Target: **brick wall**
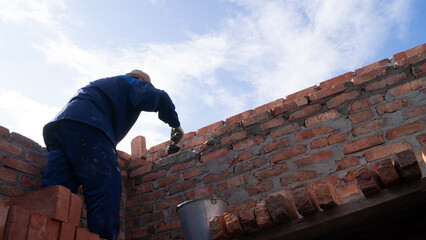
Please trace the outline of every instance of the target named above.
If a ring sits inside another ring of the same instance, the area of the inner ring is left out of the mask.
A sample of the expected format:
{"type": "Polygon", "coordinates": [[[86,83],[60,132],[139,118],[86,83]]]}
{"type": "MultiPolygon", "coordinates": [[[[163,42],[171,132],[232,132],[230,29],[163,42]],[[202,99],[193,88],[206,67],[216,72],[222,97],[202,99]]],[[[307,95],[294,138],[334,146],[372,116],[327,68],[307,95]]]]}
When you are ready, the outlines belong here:
{"type": "MultiPolygon", "coordinates": [[[[119,151],[119,162],[122,169],[123,182],[121,239],[184,239],[176,211],[176,205],[184,201],[207,196],[215,195],[229,201],[232,210],[238,206],[256,206],[259,214],[266,210],[264,202],[270,204],[284,200],[274,196],[278,192],[294,201],[296,191],[296,198],[311,193],[310,187],[333,192],[334,204],[345,203],[362,198],[375,188],[379,192],[380,186],[364,184],[357,178],[368,172],[364,169],[385,169],[396,160],[398,154],[407,154],[414,157],[424,170],[426,133],[425,128],[426,97],[426,43],[383,60],[341,75],[285,97],[241,113],[192,132],[186,133],[180,144],[181,152],[167,156],[166,148],[170,141],[146,149],[144,136],[133,138],[131,155],[119,151]]],[[[40,188],[43,170],[47,162],[47,151],[29,139],[0,126],[0,203],[4,205],[11,198],[40,188]]],[[[85,227],[85,212],[83,207],[79,226],[85,227]]],[[[225,216],[229,221],[236,218],[230,213],[225,216]]],[[[395,184],[392,179],[387,184],[395,184]]]]}
{"type": "Polygon", "coordinates": [[[144,137],[140,136],[132,141],[132,157],[129,168],[126,229],[128,239],[182,239],[183,235],[176,211],[176,205],[187,200],[214,195],[226,199],[233,207],[257,204],[278,192],[294,201],[294,191],[303,185],[331,189],[337,189],[337,193],[344,203],[369,195],[368,183],[363,185],[356,178],[362,178],[363,170],[393,165],[396,154],[409,150],[424,169],[426,136],[425,125],[426,99],[426,43],[369,65],[341,75],[283,98],[241,113],[192,132],[186,133],[180,144],[181,152],[168,156],[166,152],[168,141],[146,150],[144,137]],[[333,188],[323,184],[328,182],[333,188]]]}
{"type": "MultiPolygon", "coordinates": [[[[43,171],[47,163],[47,151],[34,141],[17,133],[11,132],[7,128],[0,126],[0,205],[6,205],[10,198],[24,194],[40,188],[43,171]]],[[[118,150],[119,159],[119,163],[122,169],[123,185],[122,204],[121,217],[122,215],[120,239],[125,239],[125,204],[127,180],[127,170],[128,162],[131,158],[130,155],[118,150]]],[[[83,204],[81,211],[81,217],[79,225],[87,230],[86,211],[83,204]]],[[[78,195],[82,196],[81,187],[78,195]]]]}

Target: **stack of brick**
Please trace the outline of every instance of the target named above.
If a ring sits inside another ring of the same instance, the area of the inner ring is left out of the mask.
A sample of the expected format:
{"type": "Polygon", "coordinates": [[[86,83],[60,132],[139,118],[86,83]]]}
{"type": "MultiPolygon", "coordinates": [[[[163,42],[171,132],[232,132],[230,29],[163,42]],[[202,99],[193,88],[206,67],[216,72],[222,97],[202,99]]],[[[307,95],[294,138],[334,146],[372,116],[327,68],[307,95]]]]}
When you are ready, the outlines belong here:
{"type": "MultiPolygon", "coordinates": [[[[257,204],[250,202],[241,206],[230,206],[224,214],[215,216],[209,221],[211,234],[213,240],[218,240],[233,239],[248,233],[252,233],[291,221],[300,217],[306,217],[339,205],[343,204],[341,196],[333,185],[327,181],[322,181],[315,184],[305,184],[287,191],[276,192],[267,196],[257,204]]],[[[355,176],[360,189],[366,197],[378,192],[384,188],[388,189],[397,185],[403,182],[410,182],[418,180],[422,177],[421,169],[413,152],[408,150],[397,154],[394,160],[386,159],[375,163],[370,166],[364,165],[355,170],[355,176]]]]}
{"type": "Polygon", "coordinates": [[[9,240],[50,240],[96,240],[100,239],[98,235],[87,230],[81,227],[80,218],[82,210],[82,200],[80,196],[72,193],[67,188],[58,185],[38,190],[21,195],[13,197],[4,205],[0,206],[0,239],[9,240]]]}
{"type": "MultiPolygon", "coordinates": [[[[126,226],[128,239],[150,238],[178,239],[183,237],[175,205],[188,200],[213,195],[223,198],[232,204],[239,205],[249,201],[261,202],[267,195],[284,190],[289,190],[308,184],[314,185],[319,181],[329,182],[341,196],[343,203],[363,198],[363,192],[357,182],[355,170],[366,165],[370,167],[381,161],[394,158],[397,154],[408,150],[412,151],[421,165],[425,167],[424,155],[426,134],[425,125],[426,43],[395,55],[390,59],[385,59],[328,80],[288,96],[232,116],[224,120],[185,134],[180,143],[181,151],[172,155],[167,155],[166,148],[171,141],[167,141],[146,150],[142,135],[132,141],[132,159],[129,165],[126,226]]],[[[300,190],[300,195],[310,195],[310,190],[300,190]]],[[[377,165],[382,170],[387,167],[377,165]]]]}

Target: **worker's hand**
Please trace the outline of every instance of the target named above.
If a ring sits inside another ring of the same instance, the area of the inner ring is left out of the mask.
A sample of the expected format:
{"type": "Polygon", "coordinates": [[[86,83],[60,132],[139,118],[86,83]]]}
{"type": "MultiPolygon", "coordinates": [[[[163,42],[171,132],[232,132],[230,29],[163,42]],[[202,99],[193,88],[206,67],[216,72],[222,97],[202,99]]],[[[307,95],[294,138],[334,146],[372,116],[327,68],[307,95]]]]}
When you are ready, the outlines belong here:
{"type": "Polygon", "coordinates": [[[176,128],[172,128],[171,131],[170,138],[171,136],[171,141],[176,144],[177,143],[181,140],[184,134],[184,132],[181,126],[180,126],[176,128]]]}

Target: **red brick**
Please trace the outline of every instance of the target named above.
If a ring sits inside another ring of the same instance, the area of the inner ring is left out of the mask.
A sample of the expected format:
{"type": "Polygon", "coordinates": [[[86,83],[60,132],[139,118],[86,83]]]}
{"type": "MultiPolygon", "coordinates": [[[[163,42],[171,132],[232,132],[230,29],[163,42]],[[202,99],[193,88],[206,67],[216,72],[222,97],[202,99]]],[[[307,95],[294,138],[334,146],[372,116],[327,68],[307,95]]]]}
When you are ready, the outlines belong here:
{"type": "Polygon", "coordinates": [[[372,136],[371,136],[353,141],[345,143],[344,146],[345,154],[348,154],[360,151],[379,145],[384,143],[384,141],[381,136],[382,135],[374,135],[372,136]]]}
{"type": "Polygon", "coordinates": [[[396,97],[402,95],[411,91],[413,91],[417,90],[426,86],[426,77],[422,77],[424,78],[417,79],[392,88],[387,91],[392,95],[396,97]]]}
{"type": "Polygon", "coordinates": [[[68,217],[70,201],[70,190],[60,185],[45,188],[34,191],[18,196],[12,197],[8,203],[12,206],[16,205],[29,210],[34,211],[47,216],[47,217],[66,222],[68,221],[68,217]]]}
{"type": "Polygon", "coordinates": [[[370,119],[374,117],[374,116],[371,110],[369,109],[368,109],[349,115],[348,119],[349,118],[351,120],[352,124],[354,124],[362,122],[370,119]]]}
{"type": "Polygon", "coordinates": [[[223,135],[227,133],[233,132],[238,126],[239,128],[239,122],[234,122],[236,123],[229,124],[219,127],[211,132],[211,136],[212,138],[216,138],[223,135]]]}
{"type": "Polygon", "coordinates": [[[402,80],[406,79],[406,75],[405,72],[398,72],[383,79],[379,81],[366,86],[366,90],[369,91],[373,91],[378,90],[387,86],[389,86],[401,81],[402,80]]]}
{"type": "Polygon", "coordinates": [[[257,114],[271,110],[277,106],[284,104],[285,100],[282,98],[281,98],[274,101],[260,106],[254,109],[254,113],[257,114]]]}
{"type": "Polygon", "coordinates": [[[22,148],[12,143],[6,141],[2,139],[0,139],[0,151],[3,151],[17,156],[21,156],[23,151],[22,152],[22,148]]]}
{"type": "Polygon", "coordinates": [[[255,113],[254,112],[253,110],[247,110],[247,111],[240,113],[231,117],[227,118],[225,122],[227,124],[225,125],[230,125],[230,124],[238,122],[251,116],[255,113]]]}
{"type": "Polygon", "coordinates": [[[31,165],[27,163],[16,158],[10,157],[11,156],[6,156],[4,164],[6,166],[31,175],[33,176],[40,177],[42,176],[42,170],[39,168],[31,165]]]}
{"type": "Polygon", "coordinates": [[[235,238],[236,237],[242,236],[244,233],[242,226],[241,226],[239,218],[237,214],[230,212],[225,212],[224,215],[224,217],[226,228],[230,236],[235,238]]]}
{"type": "Polygon", "coordinates": [[[320,126],[315,128],[314,128],[300,132],[295,134],[296,140],[298,142],[299,142],[316,137],[330,132],[334,130],[335,129],[328,127],[324,126],[320,126]]]}
{"type": "Polygon", "coordinates": [[[15,186],[8,185],[8,184],[3,183],[1,184],[0,185],[0,194],[3,195],[11,197],[19,195],[26,193],[26,191],[19,188],[15,186]]]}
{"type": "Polygon", "coordinates": [[[376,107],[376,110],[379,115],[382,115],[387,113],[391,113],[406,107],[408,106],[408,103],[406,98],[402,99],[398,99],[388,103],[380,105],[376,107]]]}
{"type": "Polygon", "coordinates": [[[359,91],[351,91],[353,92],[343,93],[338,95],[334,97],[327,101],[328,110],[329,109],[330,109],[338,106],[343,104],[345,102],[356,98],[359,97],[360,93],[359,91]]]}
{"type": "Polygon", "coordinates": [[[251,206],[253,207],[246,207],[241,209],[239,213],[241,224],[243,228],[246,233],[251,233],[259,231],[259,228],[257,224],[256,225],[255,212],[255,206],[251,206]]]}
{"type": "Polygon", "coordinates": [[[208,172],[208,170],[207,166],[202,166],[183,173],[183,176],[184,180],[198,176],[199,176],[207,172],[208,172]]]}
{"type": "Polygon", "coordinates": [[[280,194],[270,194],[272,195],[268,195],[265,199],[265,202],[267,209],[270,214],[272,221],[278,224],[285,223],[298,218],[297,209],[293,202],[284,196],[280,194]]]}
{"type": "Polygon", "coordinates": [[[76,226],[79,226],[80,223],[81,211],[83,201],[81,197],[76,194],[71,193],[70,202],[69,213],[68,218],[68,222],[76,226]]]}
{"type": "Polygon", "coordinates": [[[2,126],[0,126],[0,137],[7,139],[9,139],[10,135],[9,129],[6,128],[2,126]]]}
{"type": "Polygon", "coordinates": [[[357,76],[352,79],[353,84],[356,86],[364,83],[375,79],[378,77],[386,75],[387,71],[386,72],[387,68],[385,65],[385,67],[379,68],[361,75],[355,75],[357,76]]]}
{"type": "Polygon", "coordinates": [[[193,131],[194,132],[189,132],[184,134],[184,135],[180,141],[181,143],[189,140],[196,136],[197,133],[193,131]]]}
{"type": "Polygon", "coordinates": [[[185,144],[185,149],[189,149],[202,144],[208,140],[207,136],[200,136],[202,137],[198,137],[193,139],[186,143],[185,144]]]}
{"type": "MultiPolygon", "coordinates": [[[[152,213],[153,211],[153,205],[151,204],[147,204],[149,205],[143,205],[139,206],[129,209],[129,211],[128,215],[131,217],[140,216],[147,213],[152,213]]],[[[176,205],[180,203],[182,201],[179,201],[176,205]]]]}
{"type": "Polygon", "coordinates": [[[354,102],[350,105],[350,109],[349,113],[352,113],[362,109],[376,104],[380,102],[384,101],[384,95],[382,94],[378,94],[376,95],[370,96],[370,97],[359,100],[354,102]]]}
{"type": "Polygon", "coordinates": [[[152,190],[153,188],[153,184],[151,183],[147,183],[149,184],[145,184],[139,185],[136,187],[128,190],[128,195],[131,196],[136,196],[141,194],[146,193],[152,190]]]}
{"type": "Polygon", "coordinates": [[[362,75],[367,73],[381,68],[385,66],[390,65],[390,60],[388,59],[383,59],[379,61],[368,65],[363,67],[356,70],[355,71],[355,75],[358,76],[362,75]]]}
{"type": "Polygon", "coordinates": [[[181,183],[178,183],[169,187],[169,191],[168,191],[170,195],[172,195],[179,192],[182,192],[189,189],[196,187],[197,181],[196,179],[190,179],[192,180],[187,180],[181,183]]]}
{"type": "Polygon", "coordinates": [[[316,86],[312,86],[310,87],[305,89],[289,95],[287,96],[286,97],[286,101],[289,102],[302,97],[307,96],[310,94],[314,93],[314,92],[318,91],[318,87],[316,86]]]}
{"type": "Polygon", "coordinates": [[[30,220],[30,211],[27,210],[23,208],[15,206],[11,206],[13,207],[10,207],[6,225],[3,239],[5,240],[26,239],[29,224],[30,220]]]}
{"type": "Polygon", "coordinates": [[[318,201],[312,189],[307,184],[306,186],[302,186],[294,189],[292,189],[292,194],[294,201],[295,204],[298,211],[302,216],[306,216],[314,214],[319,211],[321,211],[318,201]]]}
{"type": "Polygon", "coordinates": [[[28,177],[24,175],[22,175],[21,178],[21,186],[24,187],[33,189],[37,189],[41,188],[41,181],[33,178],[28,177]]]}
{"type": "Polygon", "coordinates": [[[242,150],[247,148],[253,145],[262,143],[264,140],[262,136],[261,135],[257,135],[255,136],[238,143],[234,145],[233,144],[233,149],[236,150],[242,150]]]}
{"type": "Polygon", "coordinates": [[[313,101],[327,97],[341,92],[345,90],[346,88],[344,83],[339,83],[332,86],[327,87],[315,92],[308,95],[309,99],[312,101],[313,101]]]}
{"type": "Polygon", "coordinates": [[[216,216],[209,220],[210,231],[212,240],[221,240],[230,239],[229,233],[227,232],[226,225],[224,217],[224,215],[216,215],[216,216]]]}
{"type": "Polygon", "coordinates": [[[319,184],[318,184],[315,189],[315,195],[317,199],[319,206],[323,209],[327,209],[343,204],[342,198],[340,194],[333,185],[329,182],[324,182],[319,184]]]}
{"type": "Polygon", "coordinates": [[[156,210],[166,209],[167,208],[177,206],[178,204],[183,202],[181,196],[176,196],[178,197],[174,197],[162,200],[163,201],[158,201],[155,206],[156,210]]]}
{"type": "Polygon", "coordinates": [[[9,170],[4,168],[0,168],[0,179],[4,180],[11,183],[16,183],[17,179],[17,175],[15,171],[9,170]]]}
{"type": "Polygon", "coordinates": [[[30,239],[44,239],[45,232],[48,220],[49,219],[45,216],[36,212],[31,212],[30,217],[30,221],[29,225],[27,238],[30,239]]]}
{"type": "Polygon", "coordinates": [[[127,231],[126,235],[127,237],[127,239],[134,239],[149,236],[147,235],[155,233],[155,230],[153,226],[144,226],[139,228],[131,230],[132,231],[127,231]]]}
{"type": "Polygon", "coordinates": [[[283,127],[281,127],[272,131],[271,130],[270,136],[273,138],[277,138],[288,134],[299,130],[300,128],[298,124],[296,123],[292,123],[294,124],[287,125],[283,127]]]}
{"type": "Polygon", "coordinates": [[[229,149],[227,148],[223,148],[218,150],[201,155],[200,161],[201,163],[205,163],[211,161],[225,156],[229,153],[229,149]]]}
{"type": "Polygon", "coordinates": [[[43,239],[46,240],[58,240],[59,229],[60,227],[60,222],[54,220],[48,219],[46,226],[45,234],[43,239]]]}
{"type": "Polygon", "coordinates": [[[315,149],[324,147],[328,145],[328,142],[327,137],[321,137],[323,138],[318,138],[312,141],[311,143],[311,147],[309,148],[314,149],[315,149]]]}
{"type": "Polygon", "coordinates": [[[240,162],[243,162],[253,157],[253,154],[250,152],[242,152],[238,153],[238,154],[237,158],[232,159],[232,161],[228,164],[233,165],[234,165],[240,162]]]}
{"type": "Polygon", "coordinates": [[[296,145],[296,146],[288,148],[273,154],[270,157],[270,159],[272,163],[276,163],[290,158],[294,157],[303,153],[306,152],[307,149],[305,145],[296,145]]]}
{"type": "Polygon", "coordinates": [[[164,169],[162,169],[156,172],[151,172],[143,176],[143,181],[141,181],[145,183],[156,180],[165,176],[166,174],[166,170],[164,169]]]}
{"type": "Polygon", "coordinates": [[[422,173],[419,165],[415,155],[412,151],[408,150],[404,151],[397,154],[395,160],[395,165],[396,169],[401,177],[405,182],[411,182],[419,179],[422,177],[422,173]]]}
{"type": "Polygon", "coordinates": [[[413,74],[417,77],[425,73],[426,71],[426,63],[421,64],[423,65],[416,66],[412,68],[412,70],[413,74]]]}
{"type": "Polygon", "coordinates": [[[301,182],[310,179],[315,178],[317,175],[315,171],[299,171],[281,177],[280,179],[281,181],[281,185],[284,186],[297,182],[301,182]]]}
{"type": "Polygon", "coordinates": [[[396,143],[391,143],[385,146],[371,150],[365,152],[364,154],[367,161],[370,162],[378,159],[387,157],[398,153],[407,150],[412,149],[412,145],[409,143],[398,142],[396,143]]]}
{"type": "Polygon", "coordinates": [[[235,142],[242,139],[246,137],[246,132],[244,131],[240,131],[228,136],[224,136],[221,140],[221,145],[225,145],[230,143],[235,142]]]}
{"type": "Polygon", "coordinates": [[[185,195],[186,199],[192,199],[199,198],[212,195],[213,193],[213,186],[207,186],[202,188],[194,190],[195,191],[186,192],[185,195]]]}
{"type": "Polygon", "coordinates": [[[207,133],[209,133],[223,126],[224,125],[224,121],[218,121],[218,122],[211,124],[205,127],[201,128],[197,130],[197,135],[199,136],[203,135],[207,133]]]}
{"type": "Polygon", "coordinates": [[[8,206],[4,206],[0,205],[0,239],[3,239],[3,236],[5,231],[8,215],[9,211],[9,207],[8,206]]]}
{"type": "Polygon", "coordinates": [[[225,178],[229,177],[230,174],[229,171],[225,170],[220,174],[212,173],[204,177],[203,180],[204,183],[207,184],[218,181],[225,178]]]}
{"type": "Polygon", "coordinates": [[[338,162],[339,164],[336,170],[337,171],[345,169],[349,167],[350,167],[354,166],[359,165],[360,161],[359,162],[360,157],[358,156],[355,156],[351,157],[346,157],[339,161],[338,162]]]}
{"type": "Polygon", "coordinates": [[[426,113],[426,105],[422,105],[422,106],[415,107],[404,111],[403,113],[406,118],[413,118],[421,115],[425,115],[426,113]]]}
{"type": "Polygon", "coordinates": [[[171,140],[167,140],[169,141],[166,141],[157,145],[151,147],[148,152],[151,154],[152,154],[162,149],[165,149],[168,145],[172,143],[171,140]]]}
{"type": "Polygon", "coordinates": [[[344,182],[349,183],[347,182],[351,182],[355,180],[355,176],[354,171],[350,170],[350,172],[349,170],[344,178],[343,177],[344,182]]]}
{"type": "Polygon", "coordinates": [[[289,120],[291,121],[307,116],[319,111],[322,109],[322,105],[320,104],[311,104],[293,113],[289,114],[289,120]]]}
{"type": "Polygon", "coordinates": [[[179,178],[179,175],[173,175],[168,177],[167,177],[159,180],[159,187],[164,187],[172,184],[177,182],[179,178]]]}
{"type": "Polygon", "coordinates": [[[260,126],[262,130],[266,130],[272,128],[282,125],[285,121],[283,117],[275,117],[277,118],[273,118],[273,119],[261,124],[260,126]]]}
{"type": "Polygon", "coordinates": [[[308,102],[306,98],[304,97],[301,98],[293,101],[286,102],[282,104],[277,106],[272,110],[272,114],[273,116],[277,116],[284,113],[288,112],[301,106],[308,104],[308,102]]]}
{"type": "Polygon", "coordinates": [[[394,55],[395,63],[396,61],[395,65],[398,67],[407,67],[412,64],[414,64],[423,60],[426,59],[426,57],[425,44],[421,44],[423,45],[420,45],[400,53],[394,55]]]}
{"type": "Polygon", "coordinates": [[[31,151],[26,151],[25,156],[25,160],[29,161],[40,166],[41,166],[45,167],[47,164],[48,158],[46,154],[38,154],[31,151]]]}
{"type": "Polygon", "coordinates": [[[191,160],[191,161],[179,163],[178,164],[174,164],[170,169],[170,173],[174,174],[175,173],[183,171],[193,167],[196,165],[196,161],[195,160],[191,160]]]}
{"type": "Polygon", "coordinates": [[[366,165],[363,165],[355,170],[355,176],[357,180],[359,186],[364,195],[367,196],[371,195],[381,190],[373,175],[373,171],[366,165]]]}
{"type": "Polygon", "coordinates": [[[158,229],[157,227],[158,232],[163,232],[175,229],[180,228],[180,224],[179,220],[174,220],[164,223],[162,223],[158,224],[158,229]]]}
{"type": "Polygon", "coordinates": [[[403,136],[417,132],[422,131],[424,128],[423,124],[419,121],[414,121],[416,122],[411,123],[386,131],[386,138],[390,140],[403,136]]]}
{"type": "Polygon", "coordinates": [[[326,150],[320,152],[314,153],[307,155],[295,160],[295,162],[297,166],[297,168],[302,168],[306,166],[314,164],[320,161],[322,161],[330,158],[331,156],[331,150],[326,150]]]}
{"type": "Polygon", "coordinates": [[[341,133],[343,134],[336,133],[338,134],[334,134],[330,135],[327,139],[328,143],[328,145],[331,145],[345,141],[346,139],[349,135],[349,133],[341,133]]]}
{"type": "Polygon", "coordinates": [[[270,143],[262,147],[261,151],[260,149],[260,154],[265,154],[276,150],[279,149],[289,146],[290,142],[290,139],[288,138],[283,138],[270,143]]]}
{"type": "Polygon", "coordinates": [[[313,116],[306,119],[305,120],[305,127],[311,127],[317,124],[318,124],[331,120],[338,118],[341,116],[335,109],[333,109],[326,112],[319,114],[313,116]]]}
{"type": "Polygon", "coordinates": [[[261,112],[263,113],[259,113],[243,120],[242,119],[243,127],[245,128],[259,122],[264,120],[268,118],[269,116],[269,112],[261,112]]]}
{"type": "Polygon", "coordinates": [[[146,142],[145,137],[141,136],[136,136],[131,142],[131,154],[133,157],[145,159],[147,158],[148,149],[147,151],[146,147],[146,142]]]}
{"type": "Polygon", "coordinates": [[[159,212],[151,214],[147,215],[144,215],[143,220],[144,223],[147,224],[160,221],[160,220],[164,220],[164,213],[162,212],[159,212]]]}
{"type": "Polygon", "coordinates": [[[359,194],[358,188],[357,184],[350,184],[343,187],[339,188],[336,189],[341,196],[342,198],[349,197],[349,196],[359,194]]]}
{"type": "Polygon", "coordinates": [[[394,55],[393,56],[394,61],[399,61],[405,58],[411,57],[423,52],[426,51],[426,43],[419,45],[410,49],[404,51],[394,55]]]}
{"type": "Polygon", "coordinates": [[[270,191],[274,188],[274,185],[272,181],[268,179],[268,180],[263,181],[254,186],[250,186],[246,187],[246,191],[248,192],[249,196],[257,195],[263,193],[270,191]]]}
{"type": "Polygon", "coordinates": [[[325,89],[323,88],[331,87],[334,85],[338,84],[343,83],[349,82],[353,77],[354,72],[348,72],[344,74],[343,74],[328,80],[320,83],[320,88],[325,89]]]}
{"type": "Polygon", "coordinates": [[[92,233],[85,229],[81,228],[76,228],[75,235],[75,240],[97,240],[99,239],[98,234],[92,233]]]}
{"type": "Polygon", "coordinates": [[[255,212],[256,220],[257,224],[260,228],[264,229],[272,227],[276,225],[272,220],[267,207],[265,201],[260,201],[256,206],[254,210],[255,212]]]}
{"type": "Polygon", "coordinates": [[[260,181],[264,179],[270,178],[270,177],[278,175],[286,171],[287,171],[287,167],[285,163],[281,163],[283,164],[276,164],[270,167],[256,171],[254,174],[254,177],[258,180],[260,181]]]}
{"type": "Polygon", "coordinates": [[[363,124],[353,128],[352,131],[353,136],[357,136],[371,132],[376,130],[381,129],[386,126],[386,123],[384,118],[380,119],[377,119],[363,124]]]}
{"type": "Polygon", "coordinates": [[[268,161],[266,157],[259,157],[249,161],[245,162],[241,164],[236,165],[234,169],[234,173],[236,173],[236,174],[248,172],[254,169],[257,169],[265,165],[268,161]]]}
{"type": "Polygon", "coordinates": [[[217,186],[219,192],[224,191],[228,189],[236,187],[247,184],[247,179],[248,175],[240,175],[242,176],[237,176],[220,183],[217,186]]]}
{"type": "Polygon", "coordinates": [[[377,174],[380,178],[385,188],[389,188],[396,185],[400,183],[400,179],[394,166],[391,160],[390,159],[386,159],[371,165],[371,167],[377,174]]]}

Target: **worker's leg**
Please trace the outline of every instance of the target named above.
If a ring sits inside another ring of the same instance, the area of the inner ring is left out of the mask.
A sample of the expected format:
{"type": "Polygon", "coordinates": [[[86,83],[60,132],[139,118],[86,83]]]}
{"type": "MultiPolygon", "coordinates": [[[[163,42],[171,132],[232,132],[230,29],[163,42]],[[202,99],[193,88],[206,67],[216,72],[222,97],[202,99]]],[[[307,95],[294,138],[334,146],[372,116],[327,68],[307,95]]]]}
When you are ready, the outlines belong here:
{"type": "Polygon", "coordinates": [[[74,169],[71,161],[66,153],[66,148],[74,143],[72,138],[63,135],[63,131],[61,126],[57,126],[56,128],[49,132],[49,139],[46,143],[48,150],[48,162],[43,174],[42,181],[42,188],[47,187],[55,185],[62,185],[70,189],[74,193],[76,193],[80,184],[78,179],[74,172],[74,169]]]}
{"type": "Polygon", "coordinates": [[[73,161],[74,168],[83,186],[83,192],[86,205],[87,215],[89,230],[99,234],[101,238],[112,239],[117,239],[119,229],[120,211],[120,204],[122,189],[121,175],[116,155],[115,148],[103,132],[97,129],[89,127],[81,137],[74,150],[73,161]]]}
{"type": "Polygon", "coordinates": [[[98,233],[101,238],[110,239],[116,239],[118,235],[120,218],[119,214],[121,194],[121,176],[114,147],[103,132],[97,129],[82,123],[71,121],[62,121],[59,127],[55,127],[55,137],[51,139],[57,139],[58,152],[53,148],[52,155],[47,168],[43,182],[47,186],[60,184],[70,188],[72,190],[76,184],[71,182],[77,182],[83,184],[83,192],[86,205],[89,230],[98,233]],[[74,175],[68,174],[71,168],[74,175]],[[72,180],[75,176],[76,181],[72,180]]]}

